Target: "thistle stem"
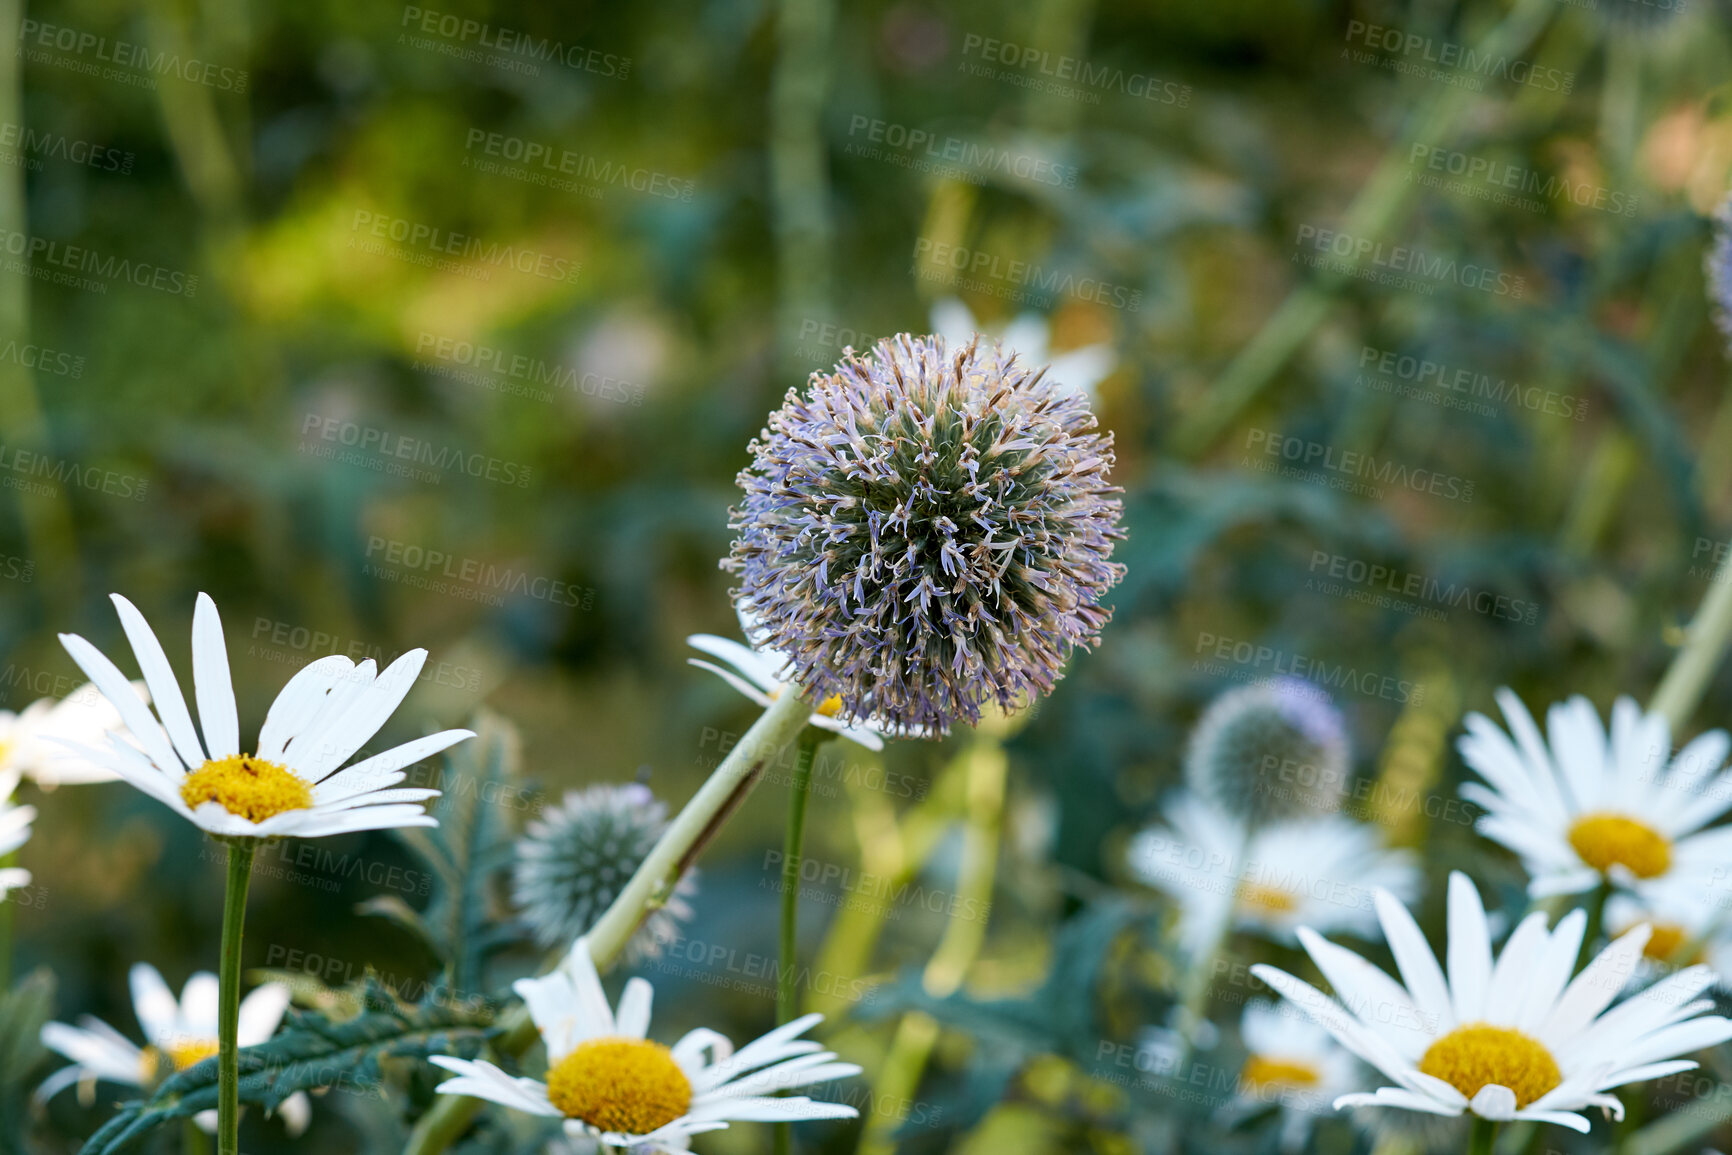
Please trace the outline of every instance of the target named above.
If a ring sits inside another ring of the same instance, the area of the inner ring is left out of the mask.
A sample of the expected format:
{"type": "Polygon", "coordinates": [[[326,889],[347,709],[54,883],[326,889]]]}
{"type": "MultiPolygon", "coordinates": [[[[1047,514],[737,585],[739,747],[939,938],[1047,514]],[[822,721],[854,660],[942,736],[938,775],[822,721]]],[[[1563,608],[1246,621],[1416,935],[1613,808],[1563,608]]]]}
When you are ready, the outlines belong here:
{"type": "Polygon", "coordinates": [[[240,996],[242,935],[248,888],[256,848],[252,842],[235,841],[228,844],[228,865],[219,971],[219,1102],[218,1155],[238,1155],[238,1023],[240,996]]]}
{"type": "Polygon", "coordinates": [[[1650,710],[1666,716],[1674,737],[1679,733],[1699,703],[1732,634],[1732,566],[1716,572],[1695,618],[1688,628],[1685,641],[1663,678],[1650,704],[1650,710]]]}
{"type": "MultiPolygon", "coordinates": [[[[750,785],[807,724],[813,710],[790,685],[768,707],[669,826],[623,890],[588,933],[590,954],[599,972],[612,967],[656,898],[670,893],[685,869],[741,801],[750,785]]],[[[404,1149],[404,1155],[438,1155],[463,1133],[483,1105],[481,1100],[466,1096],[441,1096],[416,1125],[404,1149]]],[[[501,1054],[518,1056],[535,1043],[539,1035],[526,1009],[520,1004],[502,1018],[494,1049],[501,1054]]]]}
{"type": "MultiPolygon", "coordinates": [[[[803,858],[804,829],[813,765],[817,749],[827,735],[809,724],[800,736],[785,828],[782,880],[779,958],[777,985],[777,1024],[784,1024],[794,1019],[797,1013],[798,902],[803,858]]],[[[775,1125],[773,1136],[773,1155],[788,1155],[792,1147],[791,1123],[783,1122],[775,1125]]]]}
{"type": "Polygon", "coordinates": [[[1468,1155],[1492,1155],[1498,1127],[1497,1121],[1474,1116],[1468,1151],[1468,1155]]]}

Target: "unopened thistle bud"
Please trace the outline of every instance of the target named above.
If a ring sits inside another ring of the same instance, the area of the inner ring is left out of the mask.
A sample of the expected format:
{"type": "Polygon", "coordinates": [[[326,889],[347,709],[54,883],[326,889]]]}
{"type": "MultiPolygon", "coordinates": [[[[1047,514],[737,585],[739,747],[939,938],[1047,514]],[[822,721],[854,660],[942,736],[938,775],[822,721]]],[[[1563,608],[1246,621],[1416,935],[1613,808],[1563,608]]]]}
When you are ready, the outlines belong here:
{"type": "MultiPolygon", "coordinates": [[[[666,827],[666,806],[642,784],[600,785],[566,793],[561,803],[544,811],[517,843],[512,895],[538,942],[545,946],[567,945],[592,928],[645,859],[666,827]]],[[[696,887],[688,875],[667,903],[652,912],[627,946],[627,957],[634,961],[657,956],[662,946],[678,938],[679,923],[692,915],[688,900],[696,887]]]]}
{"type": "Polygon", "coordinates": [[[902,734],[943,734],[954,721],[977,722],[986,703],[1013,710],[1052,690],[1073,648],[1093,645],[1111,613],[1101,600],[1124,571],[1111,558],[1121,507],[1107,476],[1113,461],[1110,435],[1100,433],[1085,397],[1054,385],[995,346],[905,335],[881,341],[864,358],[850,351],[830,375],[814,374],[805,395],[792,391],[751,446],[754,462],[737,478],[746,496],[730,519],[737,536],[725,566],[741,579],[736,598],[763,630],[765,644],[788,657],[793,679],[811,702],[838,702],[841,716],[902,734]]]}
{"type": "Polygon", "coordinates": [[[1349,744],[1343,720],[1321,689],[1298,678],[1283,677],[1223,693],[1205,710],[1192,733],[1184,764],[1188,783],[1195,792],[1255,826],[1275,819],[1335,811],[1348,780],[1349,744]]]}

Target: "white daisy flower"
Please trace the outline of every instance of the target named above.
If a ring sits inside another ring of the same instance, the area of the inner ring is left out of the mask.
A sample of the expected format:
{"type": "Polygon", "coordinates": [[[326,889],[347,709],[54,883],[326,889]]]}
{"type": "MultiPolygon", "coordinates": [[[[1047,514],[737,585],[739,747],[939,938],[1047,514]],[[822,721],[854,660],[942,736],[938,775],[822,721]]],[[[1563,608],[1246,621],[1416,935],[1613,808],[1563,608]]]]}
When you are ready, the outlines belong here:
{"type": "Polygon", "coordinates": [[[515,983],[543,1040],[550,1064],[545,1081],[512,1077],[490,1063],[436,1055],[431,1061],[458,1076],[439,1085],[439,1093],[470,1095],[535,1115],[563,1119],[567,1135],[593,1138],[608,1146],[662,1152],[687,1152],[692,1135],[726,1128],[731,1121],[773,1122],[856,1117],[856,1108],[803,1097],[774,1097],[777,1092],[859,1074],[860,1068],[799,1037],[823,1018],[813,1013],[783,1025],[736,1052],[727,1038],[709,1028],[691,1031],[670,1049],[647,1038],[654,989],[637,976],[627,981],[616,1011],[610,1008],[584,939],[579,939],[561,967],[545,977],[515,983]]]}
{"type": "Polygon", "coordinates": [[[933,331],[944,336],[953,345],[965,347],[977,332],[995,339],[1006,351],[1017,354],[1023,364],[1032,367],[1048,365],[1048,378],[1093,398],[1097,386],[1116,368],[1117,356],[1111,344],[1099,343],[1056,353],[1050,351],[1050,326],[1048,320],[1033,312],[1021,313],[1000,331],[989,333],[981,326],[966,304],[955,298],[944,298],[934,304],[930,315],[933,331]]]}
{"type": "Polygon", "coordinates": [[[1179,794],[1163,808],[1168,824],[1139,832],[1128,848],[1129,868],[1141,881],[1174,897],[1180,906],[1180,943],[1193,954],[1216,940],[1223,926],[1232,925],[1291,942],[1302,925],[1364,934],[1376,929],[1372,892],[1379,887],[1407,897],[1417,892],[1420,871],[1411,851],[1383,847],[1377,829],[1341,815],[1288,818],[1249,832],[1241,820],[1192,794],[1179,794]]]}
{"type": "Polygon", "coordinates": [[[1710,968],[1698,965],[1679,972],[1606,1011],[1635,969],[1650,934],[1643,925],[1618,938],[1571,980],[1587,917],[1582,910],[1571,911],[1549,932],[1544,911],[1524,917],[1495,960],[1480,895],[1465,875],[1455,872],[1448,883],[1447,977],[1410,914],[1392,894],[1377,892],[1376,909],[1402,979],[1400,984],[1359,956],[1302,927],[1300,942],[1335,991],[1335,999],[1278,968],[1258,963],[1251,972],[1322,1025],[1348,1050],[1376,1068],[1397,1085],[1337,1097],[1334,1107],[1384,1106],[1453,1117],[1467,1112],[1492,1121],[1523,1119],[1564,1125],[1585,1133],[1590,1123],[1578,1110],[1597,1105],[1619,1119],[1624,1109],[1610,1089],[1691,1069],[1698,1063],[1672,1057],[1732,1039],[1732,1020],[1702,1014],[1713,1002],[1696,998],[1714,979],[1710,968]]]}
{"type": "MultiPolygon", "coordinates": [[[[113,781],[119,774],[67,748],[69,741],[92,747],[103,744],[110,734],[124,728],[121,716],[94,685],[85,684],[63,699],[44,698],[31,703],[21,711],[0,711],[0,773],[12,770],[47,790],[58,786],[113,781]]],[[[130,684],[135,695],[148,702],[148,695],[142,682],[130,684]]]]}
{"type": "Polygon", "coordinates": [[[1460,794],[1487,811],[1477,822],[1478,833],[1515,851],[1531,878],[1528,892],[1535,897],[1584,892],[1606,880],[1625,886],[1672,876],[1703,875],[1732,856],[1732,827],[1701,829],[1732,807],[1732,773],[1722,769],[1732,742],[1723,730],[1708,731],[1692,741],[1670,761],[1670,728],[1663,715],[1644,712],[1627,696],[1614,703],[1609,737],[1594,706],[1581,695],[1552,706],[1547,714],[1548,734],[1543,736],[1522,701],[1506,688],[1496,694],[1509,727],[1509,735],[1480,713],[1469,714],[1458,746],[1465,761],[1486,783],[1464,783],[1460,794]]]}
{"type": "Polygon", "coordinates": [[[1247,1005],[1241,1021],[1240,1035],[1247,1052],[1233,1099],[1224,1110],[1229,1124],[1276,1104],[1280,1113],[1280,1141],[1283,1151],[1302,1150],[1318,1116],[1326,1112],[1335,1098],[1358,1085],[1358,1062],[1322,1028],[1288,1007],[1258,1000],[1247,1005]]]}
{"type": "MultiPolygon", "coordinates": [[[[98,1080],[144,1088],[218,1053],[219,983],[217,975],[200,971],[189,978],[178,1001],[155,967],[139,962],[129,974],[135,1013],[148,1043],[140,1048],[111,1026],[91,1016],[84,1016],[77,1027],[54,1021],[43,1026],[40,1039],[45,1046],[73,1060],[73,1065],[58,1070],[41,1084],[35,1096],[43,1102],[72,1083],[92,1084],[98,1080]]],[[[239,1005],[238,1044],[243,1047],[264,1043],[274,1035],[290,1002],[290,990],[281,983],[267,983],[253,990],[239,1005]]],[[[310,1115],[310,1102],[304,1093],[293,1094],[278,1109],[291,1135],[305,1131],[310,1115]]],[[[215,1133],[219,1113],[214,1109],[198,1113],[194,1118],[200,1129],[215,1133]]]]}
{"type": "Polygon", "coordinates": [[[1705,888],[1692,878],[1676,878],[1640,885],[1635,892],[1616,891],[1608,897],[1603,920],[1609,933],[1617,935],[1645,922],[1652,932],[1644,950],[1649,975],[1666,972],[1676,965],[1709,964],[1714,970],[1722,986],[1732,987],[1732,895],[1721,887],[1705,888]],[[1686,950],[1688,957],[1677,957],[1686,950]]]}
{"type": "MultiPolygon", "coordinates": [[[[14,805],[12,799],[20,780],[17,770],[2,770],[0,774],[0,859],[21,848],[31,836],[31,825],[37,814],[35,807],[14,805]]],[[[12,867],[0,867],[0,902],[11,890],[30,885],[32,876],[28,870],[12,867]]]]}
{"type": "MultiPolygon", "coordinates": [[[[743,630],[757,648],[715,635],[699,634],[687,637],[687,644],[727,664],[728,669],[702,659],[690,658],[688,664],[712,672],[762,708],[766,708],[785,691],[788,684],[783,677],[790,667],[788,657],[757,642],[758,631],[749,615],[740,614],[743,630]]],[[[810,724],[837,734],[873,751],[883,750],[883,736],[923,736],[920,732],[908,731],[899,732],[867,723],[847,723],[838,718],[842,705],[841,696],[833,696],[814,709],[810,724]]]]}
{"type": "Polygon", "coordinates": [[[202,743],[163,648],[139,611],[123,596],[111,595],[156,708],[156,715],[135,696],[117,667],[82,636],[59,635],[68,652],[119,712],[133,746],[115,734],[104,749],[75,744],[71,748],[107,768],[215,836],[249,838],[312,837],[378,828],[437,825],[420,804],[440,791],[420,788],[389,789],[405,778],[403,768],[474,735],[458,728],[419,738],[339,770],[378,731],[412,687],[427,655],[422,648],[407,652],[379,674],[371,658],[357,665],[336,654],[310,662],[293,676],[268,710],[254,753],[243,753],[221,624],[214,601],[199,594],[192,628],[193,680],[203,735],[202,743]]]}

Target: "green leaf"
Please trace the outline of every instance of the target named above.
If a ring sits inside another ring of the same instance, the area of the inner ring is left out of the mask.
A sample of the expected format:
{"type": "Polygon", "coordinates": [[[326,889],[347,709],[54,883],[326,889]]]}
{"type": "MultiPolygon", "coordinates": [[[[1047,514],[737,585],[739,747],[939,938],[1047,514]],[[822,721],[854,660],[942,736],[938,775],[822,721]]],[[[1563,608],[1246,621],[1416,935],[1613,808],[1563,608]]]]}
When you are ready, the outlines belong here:
{"type": "Polygon", "coordinates": [[[55,986],[53,974],[48,968],[38,968],[0,998],[0,1153],[11,1155],[22,1154],[21,1137],[24,1132],[35,1071],[47,1053],[40,1043],[41,1028],[52,1017],[55,986]]]}
{"type": "MultiPolygon", "coordinates": [[[[239,1101],[271,1111],[296,1092],[328,1089],[382,1098],[388,1060],[424,1061],[429,1055],[475,1056],[493,1032],[494,1009],[489,1003],[451,1000],[437,990],[417,1004],[404,1003],[371,976],[348,991],[360,1012],[337,1019],[318,1012],[291,1011],[287,1026],[268,1042],[239,1051],[239,1101]]],[[[218,1062],[213,1056],[165,1080],[148,1099],[129,1102],[86,1142],[82,1155],[120,1155],[158,1127],[217,1106],[218,1062]]]]}

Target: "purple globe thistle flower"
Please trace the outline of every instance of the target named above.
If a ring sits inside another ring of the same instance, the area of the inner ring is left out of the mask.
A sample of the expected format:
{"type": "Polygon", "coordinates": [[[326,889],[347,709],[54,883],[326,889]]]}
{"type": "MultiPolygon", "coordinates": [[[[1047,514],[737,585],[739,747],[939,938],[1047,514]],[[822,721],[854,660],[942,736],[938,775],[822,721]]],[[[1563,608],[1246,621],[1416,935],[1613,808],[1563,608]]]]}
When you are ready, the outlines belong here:
{"type": "Polygon", "coordinates": [[[755,460],[737,478],[746,496],[730,517],[737,538],[723,566],[741,578],[736,600],[760,624],[766,645],[786,655],[793,678],[808,698],[852,721],[867,721],[889,733],[942,735],[957,720],[975,723],[989,701],[1009,710],[1051,690],[1074,647],[1094,645],[1111,612],[1100,601],[1124,570],[1111,560],[1121,508],[1107,474],[1113,462],[1111,435],[1100,433],[1086,398],[1050,382],[997,347],[903,334],[879,342],[864,358],[850,349],[831,375],[813,374],[805,397],[793,389],[751,447],[755,460]]]}

